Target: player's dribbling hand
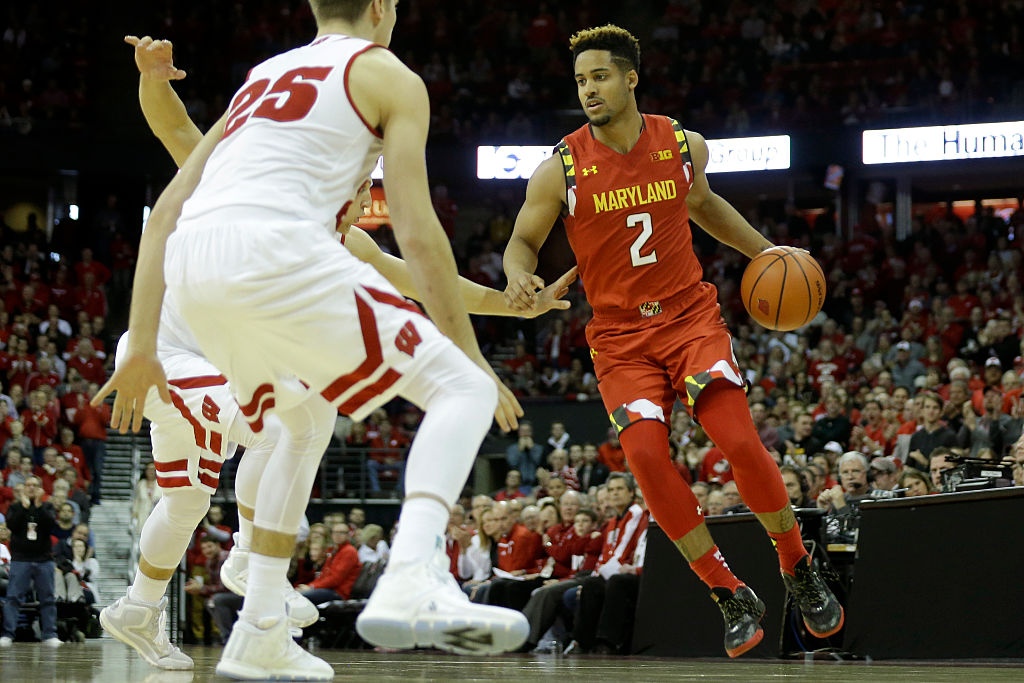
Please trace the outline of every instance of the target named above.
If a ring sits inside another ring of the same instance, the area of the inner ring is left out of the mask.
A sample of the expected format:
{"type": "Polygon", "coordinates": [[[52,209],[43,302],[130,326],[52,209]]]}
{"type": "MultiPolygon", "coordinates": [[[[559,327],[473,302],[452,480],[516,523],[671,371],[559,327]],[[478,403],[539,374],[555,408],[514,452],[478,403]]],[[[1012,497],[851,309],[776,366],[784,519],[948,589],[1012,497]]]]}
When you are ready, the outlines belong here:
{"type": "Polygon", "coordinates": [[[578,268],[574,266],[553,283],[537,292],[531,308],[524,312],[526,317],[535,317],[552,310],[565,310],[571,307],[571,302],[561,298],[567,294],[569,287],[578,278],[578,268]]]}
{"type": "Polygon", "coordinates": [[[167,40],[155,40],[148,36],[140,38],[130,35],[124,37],[124,42],[135,47],[135,60],[140,73],[147,78],[155,80],[178,80],[186,78],[186,71],[174,67],[172,56],[172,43],[167,40]]]}
{"type": "Polygon", "coordinates": [[[537,290],[542,290],[545,286],[544,281],[538,276],[523,271],[509,277],[509,281],[504,294],[505,302],[512,310],[521,311],[528,311],[534,304],[537,290]]]}
{"type": "Polygon", "coordinates": [[[165,403],[171,403],[165,373],[155,355],[147,355],[130,352],[118,365],[113,375],[99,390],[89,403],[94,406],[99,406],[107,395],[116,392],[115,400],[111,413],[111,427],[118,430],[124,435],[130,427],[133,432],[137,432],[142,428],[143,408],[149,388],[155,385],[161,398],[165,403]]]}

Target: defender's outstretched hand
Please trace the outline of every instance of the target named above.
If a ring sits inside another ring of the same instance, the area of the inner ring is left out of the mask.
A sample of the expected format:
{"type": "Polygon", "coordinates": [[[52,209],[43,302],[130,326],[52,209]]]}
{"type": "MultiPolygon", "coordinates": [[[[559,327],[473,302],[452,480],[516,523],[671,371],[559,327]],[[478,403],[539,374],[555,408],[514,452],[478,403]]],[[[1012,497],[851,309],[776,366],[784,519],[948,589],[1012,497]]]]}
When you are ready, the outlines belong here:
{"type": "Polygon", "coordinates": [[[129,35],[124,37],[125,43],[135,46],[135,61],[140,72],[143,76],[155,80],[183,80],[187,75],[185,71],[177,68],[173,65],[173,47],[170,40],[155,40],[148,36],[141,38],[129,35]]]}
{"type": "Polygon", "coordinates": [[[574,266],[550,285],[537,292],[531,308],[523,313],[525,317],[536,317],[553,310],[565,310],[570,308],[571,302],[561,298],[567,294],[569,287],[578,278],[578,267],[574,266]]]}
{"type": "Polygon", "coordinates": [[[99,406],[107,395],[117,392],[111,414],[111,427],[119,430],[122,434],[126,433],[130,425],[132,431],[137,432],[141,429],[143,417],[143,407],[150,387],[155,386],[162,400],[166,403],[171,402],[165,374],[155,355],[146,355],[129,351],[117,367],[113,375],[99,390],[90,402],[94,406],[99,406]]]}

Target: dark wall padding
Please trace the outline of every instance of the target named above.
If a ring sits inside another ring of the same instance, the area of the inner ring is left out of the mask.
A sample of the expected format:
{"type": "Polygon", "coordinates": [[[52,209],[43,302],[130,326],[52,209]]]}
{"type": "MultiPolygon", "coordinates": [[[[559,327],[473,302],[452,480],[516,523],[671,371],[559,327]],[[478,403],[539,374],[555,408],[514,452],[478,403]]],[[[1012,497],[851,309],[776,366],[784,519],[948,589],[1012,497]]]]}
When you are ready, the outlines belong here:
{"type": "Polygon", "coordinates": [[[854,582],[850,597],[844,649],[874,658],[1024,658],[1024,488],[1006,488],[973,493],[949,494],[863,504],[854,582]]]}

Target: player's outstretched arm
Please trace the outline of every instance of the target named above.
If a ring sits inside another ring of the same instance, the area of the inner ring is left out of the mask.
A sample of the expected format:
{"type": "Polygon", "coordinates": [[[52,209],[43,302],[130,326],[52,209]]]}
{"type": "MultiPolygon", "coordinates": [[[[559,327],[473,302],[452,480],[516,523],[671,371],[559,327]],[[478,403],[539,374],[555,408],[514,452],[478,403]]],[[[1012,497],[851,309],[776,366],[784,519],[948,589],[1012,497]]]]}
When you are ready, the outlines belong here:
{"type": "Polygon", "coordinates": [[[503,255],[503,266],[508,282],[505,292],[506,303],[511,308],[520,312],[528,310],[534,305],[536,291],[544,287],[544,281],[534,274],[539,252],[562,210],[565,194],[565,177],[560,158],[556,155],[542,162],[532,176],[528,184],[526,199],[518,214],[512,235],[503,255]]]}
{"type": "Polygon", "coordinates": [[[502,429],[507,431],[517,425],[517,417],[524,413],[517,400],[496,376],[481,353],[458,289],[455,261],[447,238],[433,209],[427,180],[425,150],[429,121],[429,100],[424,82],[389,52],[381,49],[368,51],[354,58],[349,67],[349,92],[354,105],[368,123],[383,132],[384,141],[383,150],[386,187],[395,190],[389,193],[389,209],[396,238],[407,259],[410,276],[433,323],[496,382],[499,394],[499,405],[495,416],[502,429]]]}
{"type": "MultiPolygon", "coordinates": [[[[525,311],[516,310],[507,305],[503,292],[478,284],[460,276],[458,280],[459,291],[468,313],[480,315],[535,317],[552,310],[562,310],[570,308],[570,302],[562,299],[577,276],[577,269],[573,267],[556,281],[539,292],[535,299],[533,307],[525,311]]],[[[403,260],[383,252],[366,232],[353,226],[347,234],[345,245],[354,256],[371,265],[405,296],[420,300],[406,263],[403,260]]]]}
{"type": "Polygon", "coordinates": [[[148,35],[140,39],[134,36],[125,36],[125,42],[134,46],[135,61],[140,73],[139,90],[139,99],[146,122],[171,155],[178,167],[183,166],[187,157],[204,136],[189,117],[184,105],[170,84],[171,80],[185,79],[186,72],[173,66],[171,41],[151,39],[148,35]]]}
{"type": "Polygon", "coordinates": [[[155,385],[164,402],[171,402],[165,376],[156,355],[157,334],[165,286],[164,273],[164,256],[167,239],[173,231],[185,200],[191,195],[198,183],[208,158],[223,135],[226,117],[222,117],[204,137],[179,172],[163,192],[155,204],[141,239],[134,280],[129,322],[129,341],[124,360],[117,367],[113,375],[91,401],[96,406],[110,393],[117,392],[111,416],[111,426],[125,433],[130,428],[137,432],[142,426],[143,408],[149,388],[155,385]]]}
{"type": "Polygon", "coordinates": [[[685,134],[688,142],[695,176],[694,181],[686,200],[691,218],[702,228],[720,242],[736,249],[751,258],[774,245],[766,238],[755,230],[734,207],[711,190],[705,172],[709,156],[706,140],[698,133],[686,130],[685,134]]]}

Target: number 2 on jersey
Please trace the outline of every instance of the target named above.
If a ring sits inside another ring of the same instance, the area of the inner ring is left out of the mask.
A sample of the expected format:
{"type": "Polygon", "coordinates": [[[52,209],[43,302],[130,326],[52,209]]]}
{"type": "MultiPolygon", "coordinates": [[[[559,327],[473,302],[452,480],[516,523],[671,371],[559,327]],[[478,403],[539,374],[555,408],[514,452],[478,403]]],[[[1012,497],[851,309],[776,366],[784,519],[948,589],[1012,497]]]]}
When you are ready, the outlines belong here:
{"type": "Polygon", "coordinates": [[[638,267],[655,263],[657,262],[657,257],[656,250],[652,250],[649,254],[641,256],[640,252],[642,247],[653,234],[653,227],[650,213],[640,213],[629,215],[626,220],[626,224],[627,228],[637,227],[638,223],[641,227],[641,232],[630,247],[630,254],[633,267],[638,267]]]}
{"type": "Polygon", "coordinates": [[[237,95],[229,107],[229,112],[223,137],[225,138],[237,130],[252,116],[282,122],[295,121],[303,118],[310,112],[318,96],[317,87],[311,82],[325,80],[334,67],[300,67],[284,73],[268,91],[270,79],[260,79],[250,84],[237,95]]]}

